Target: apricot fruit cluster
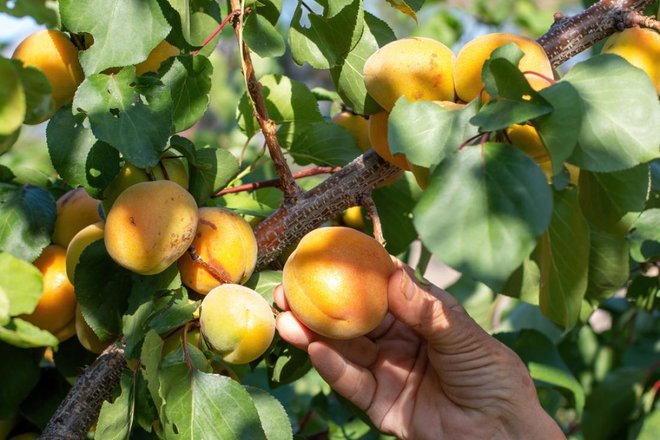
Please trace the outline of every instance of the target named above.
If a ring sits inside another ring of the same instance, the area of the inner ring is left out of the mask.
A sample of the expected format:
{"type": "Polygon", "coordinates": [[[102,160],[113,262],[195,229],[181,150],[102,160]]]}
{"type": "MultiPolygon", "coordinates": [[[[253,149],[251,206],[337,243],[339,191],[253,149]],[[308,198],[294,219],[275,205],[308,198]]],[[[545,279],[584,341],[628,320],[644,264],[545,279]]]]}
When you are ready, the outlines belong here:
{"type": "Polygon", "coordinates": [[[366,334],[374,329],[381,323],[388,309],[387,293],[389,278],[395,270],[394,264],[386,250],[374,239],[363,233],[347,227],[324,227],[312,231],[305,235],[287,261],[283,271],[283,283],[286,299],[294,315],[306,326],[318,334],[335,339],[352,339],[366,334]]]}

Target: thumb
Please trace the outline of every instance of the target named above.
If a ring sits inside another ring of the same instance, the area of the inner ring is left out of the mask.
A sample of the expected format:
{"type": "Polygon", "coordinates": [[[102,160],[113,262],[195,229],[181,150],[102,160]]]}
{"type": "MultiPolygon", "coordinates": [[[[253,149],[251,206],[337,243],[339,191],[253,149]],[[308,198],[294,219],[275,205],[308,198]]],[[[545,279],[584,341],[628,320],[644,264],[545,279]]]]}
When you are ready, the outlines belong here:
{"type": "Polygon", "coordinates": [[[420,285],[413,277],[412,273],[402,266],[389,278],[388,293],[389,310],[398,320],[405,324],[436,348],[451,346],[463,343],[465,336],[479,330],[479,326],[470,318],[456,299],[446,292],[434,286],[426,288],[420,285]]]}

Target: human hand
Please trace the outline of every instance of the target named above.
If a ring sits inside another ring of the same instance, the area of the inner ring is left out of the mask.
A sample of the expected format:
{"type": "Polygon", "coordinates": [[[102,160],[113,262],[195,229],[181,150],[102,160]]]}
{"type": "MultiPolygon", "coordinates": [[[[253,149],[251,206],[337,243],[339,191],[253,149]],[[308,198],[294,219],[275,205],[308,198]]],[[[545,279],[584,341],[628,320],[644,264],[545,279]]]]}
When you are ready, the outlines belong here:
{"type": "Polygon", "coordinates": [[[481,329],[451,295],[437,287],[422,287],[415,280],[411,269],[396,260],[397,270],[390,278],[388,293],[389,311],[383,323],[368,335],[351,340],[331,340],[314,333],[297,320],[289,310],[282,285],[274,290],[274,299],[283,312],[277,317],[277,326],[280,336],[291,344],[308,351],[313,365],[330,386],[365,412],[378,429],[403,439],[495,439],[502,438],[553,439],[565,438],[560,429],[540,406],[533,383],[525,366],[514,352],[481,329]]]}

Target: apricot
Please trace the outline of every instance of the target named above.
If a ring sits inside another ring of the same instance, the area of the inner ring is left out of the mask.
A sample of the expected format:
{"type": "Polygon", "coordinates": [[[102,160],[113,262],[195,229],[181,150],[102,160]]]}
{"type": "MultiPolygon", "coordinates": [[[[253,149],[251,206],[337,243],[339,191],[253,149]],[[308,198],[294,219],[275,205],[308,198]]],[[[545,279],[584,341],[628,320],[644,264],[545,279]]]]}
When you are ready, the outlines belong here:
{"type": "Polygon", "coordinates": [[[404,170],[411,171],[411,166],[404,154],[398,154],[394,157],[390,151],[388,136],[388,120],[389,114],[386,112],[380,112],[370,116],[369,121],[369,139],[374,149],[379,156],[388,162],[404,170]]]}
{"type": "Polygon", "coordinates": [[[120,194],[107,216],[105,230],[104,242],[109,255],[120,265],[136,273],[147,275],[160,273],[168,267],[184,254],[194,239],[198,218],[196,201],[186,190],[174,182],[165,180],[137,183],[120,194]]]}
{"type": "Polygon", "coordinates": [[[253,361],[263,354],[270,345],[273,339],[275,330],[275,320],[270,304],[257,292],[244,286],[233,284],[224,284],[212,289],[204,299],[201,305],[200,322],[202,334],[209,347],[221,355],[224,361],[235,364],[243,364],[253,361]]]}
{"type": "Polygon", "coordinates": [[[544,173],[548,181],[551,181],[553,175],[551,158],[542,140],[535,127],[528,125],[522,125],[516,124],[506,129],[506,133],[512,144],[529,156],[537,163],[544,173]]]}
{"type": "Polygon", "coordinates": [[[87,350],[94,353],[99,354],[105,350],[108,346],[112,344],[113,340],[101,341],[92,328],[88,325],[83,316],[79,306],[77,306],[75,313],[75,333],[81,345],[87,350]]]}
{"type": "MultiPolygon", "coordinates": [[[[176,350],[179,346],[183,344],[183,327],[174,333],[168,336],[165,340],[161,351],[161,355],[163,358],[172,352],[176,350]]],[[[188,343],[196,347],[200,348],[201,334],[199,328],[193,328],[188,331],[186,338],[188,343]]]]}
{"type": "Polygon", "coordinates": [[[68,278],[72,284],[74,283],[75,269],[78,264],[83,251],[87,246],[96,241],[104,238],[104,225],[101,221],[87,226],[77,233],[70,242],[66,254],[66,270],[68,278]]]}
{"type": "Polygon", "coordinates": [[[66,272],[66,251],[63,247],[56,245],[50,245],[45,248],[42,253],[33,263],[41,272],[43,279],[43,289],[42,294],[35,309],[31,314],[21,316],[21,318],[44,330],[56,335],[71,323],[75,317],[76,299],[73,285],[69,282],[66,272]]]}
{"type": "Polygon", "coordinates": [[[454,80],[453,69],[455,56],[452,51],[446,46],[438,41],[423,37],[410,37],[391,42],[379,49],[367,59],[363,68],[364,80],[367,91],[372,98],[389,113],[399,98],[404,95],[409,101],[426,100],[430,101],[439,100],[454,100],[454,80]]]}
{"type": "Polygon", "coordinates": [[[73,98],[75,92],[84,79],[84,74],[78,58],[78,50],[64,33],[57,30],[41,30],[30,35],[20,43],[13,54],[13,58],[22,61],[24,65],[36,67],[44,73],[51,86],[53,99],[57,108],[69,103],[73,98]]]}
{"type": "Polygon", "coordinates": [[[369,138],[368,119],[362,116],[346,111],[339,112],[332,118],[331,122],[340,126],[347,130],[355,139],[357,144],[361,151],[365,152],[371,148],[371,144],[369,138]]]}
{"type": "MultiPolygon", "coordinates": [[[[525,55],[521,59],[518,67],[523,72],[534,71],[548,78],[553,78],[552,66],[543,48],[534,40],[513,34],[503,33],[494,33],[477,37],[467,43],[459,52],[456,59],[454,70],[454,77],[457,96],[463,101],[468,102],[477,97],[484,85],[481,78],[483,65],[488,60],[495,49],[512,42],[518,45],[525,55]]],[[[534,90],[539,90],[550,85],[548,81],[535,75],[529,74],[525,76],[534,90]]]]}
{"type": "Polygon", "coordinates": [[[74,319],[64,327],[58,331],[53,334],[58,340],[60,343],[70,338],[76,334],[75,319],[74,319]]]}
{"type": "Polygon", "coordinates": [[[180,185],[185,189],[189,189],[188,180],[189,176],[186,164],[181,156],[172,151],[167,151],[162,154],[159,163],[154,167],[150,168],[150,171],[156,180],[170,180],[180,185]]]}
{"type": "Polygon", "coordinates": [[[345,225],[354,229],[360,230],[364,230],[365,224],[361,206],[354,206],[345,210],[342,214],[342,220],[345,225]]]}
{"type": "Polygon", "coordinates": [[[230,210],[214,207],[199,208],[199,219],[195,236],[192,246],[198,257],[194,261],[189,252],[179,259],[178,265],[183,283],[190,288],[201,294],[207,294],[210,290],[224,282],[235,283],[244,283],[252,274],[256,265],[257,255],[257,242],[251,226],[241,217],[230,210]]]}
{"type": "Polygon", "coordinates": [[[150,52],[146,60],[140,63],[135,65],[137,75],[141,75],[147,72],[157,72],[163,62],[169,58],[180,54],[180,50],[165,40],[163,40],[150,52]]]}
{"type": "Polygon", "coordinates": [[[99,201],[93,198],[86,192],[84,188],[76,188],[66,193],[59,198],[56,203],[57,213],[52,239],[54,243],[66,248],[77,233],[88,225],[101,221],[98,209],[99,205],[99,201]]]}
{"type": "Polygon", "coordinates": [[[640,28],[635,27],[626,29],[624,31],[616,33],[609,37],[604,46],[602,52],[614,54],[621,56],[633,65],[644,71],[650,78],[656,89],[656,93],[660,95],[660,33],[650,29],[640,28]]]}
{"type": "Polygon", "coordinates": [[[380,324],[388,309],[387,294],[389,278],[395,269],[394,265],[385,249],[374,239],[363,233],[347,227],[324,227],[312,231],[304,236],[285,264],[283,272],[283,284],[286,298],[293,313],[303,324],[318,334],[335,339],[352,339],[368,333],[380,324]]]}

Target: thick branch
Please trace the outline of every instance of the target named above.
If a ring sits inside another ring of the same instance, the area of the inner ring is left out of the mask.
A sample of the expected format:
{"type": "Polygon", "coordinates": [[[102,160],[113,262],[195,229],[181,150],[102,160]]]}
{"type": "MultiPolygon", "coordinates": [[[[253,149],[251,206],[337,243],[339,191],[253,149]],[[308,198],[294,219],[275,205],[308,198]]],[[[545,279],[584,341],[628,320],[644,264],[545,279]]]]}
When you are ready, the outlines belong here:
{"type": "Polygon", "coordinates": [[[126,365],[123,349],[112,344],[81,374],[61,404],[57,409],[44,430],[40,438],[45,440],[56,439],[85,439],[88,431],[97,419],[103,402],[111,397],[113,389],[119,384],[122,372],[126,365]]]}
{"type": "MultiPolygon", "coordinates": [[[[302,189],[298,185],[293,177],[290,169],[287,164],[278,140],[276,134],[277,129],[274,121],[270,119],[261,90],[261,86],[255,76],[254,69],[249,49],[242,37],[242,21],[235,18],[233,24],[237,40],[241,43],[241,51],[246,85],[249,96],[253,105],[254,115],[258,122],[265,139],[266,144],[270,155],[281,182],[281,188],[284,194],[285,204],[292,202],[302,193],[302,189]]],[[[231,6],[234,11],[240,10],[241,4],[240,0],[231,0],[231,6]]]]}

